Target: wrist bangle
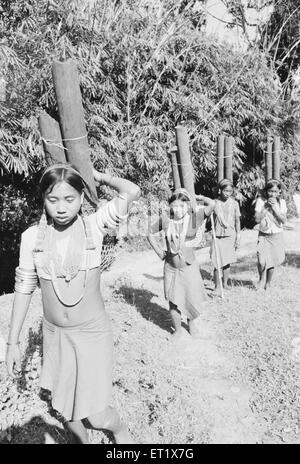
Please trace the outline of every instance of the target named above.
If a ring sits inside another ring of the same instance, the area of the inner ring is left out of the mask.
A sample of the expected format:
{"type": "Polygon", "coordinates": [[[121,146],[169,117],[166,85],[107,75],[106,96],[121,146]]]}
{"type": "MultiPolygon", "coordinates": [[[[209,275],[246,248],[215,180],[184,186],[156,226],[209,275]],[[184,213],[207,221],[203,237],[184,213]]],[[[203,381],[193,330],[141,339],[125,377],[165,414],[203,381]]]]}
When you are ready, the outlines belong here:
{"type": "Polygon", "coordinates": [[[20,345],[20,341],[13,343],[8,343],[7,341],[6,345],[10,346],[15,345],[20,345]]]}

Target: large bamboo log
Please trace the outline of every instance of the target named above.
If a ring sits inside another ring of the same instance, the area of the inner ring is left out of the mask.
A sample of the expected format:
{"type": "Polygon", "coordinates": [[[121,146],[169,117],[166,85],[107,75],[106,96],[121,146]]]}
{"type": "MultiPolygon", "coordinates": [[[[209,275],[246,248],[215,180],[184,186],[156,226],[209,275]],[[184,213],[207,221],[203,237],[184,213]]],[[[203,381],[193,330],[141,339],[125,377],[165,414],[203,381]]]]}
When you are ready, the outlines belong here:
{"type": "Polygon", "coordinates": [[[43,147],[44,149],[46,162],[48,166],[57,163],[66,163],[65,151],[63,145],[59,123],[44,111],[39,115],[39,125],[40,131],[43,141],[43,147]]]}
{"type": "Polygon", "coordinates": [[[219,136],[217,139],[217,172],[218,184],[224,177],[224,136],[219,136]]]}
{"type": "Polygon", "coordinates": [[[189,140],[187,130],[184,126],[178,126],[175,128],[176,132],[176,142],[178,150],[177,151],[177,162],[178,166],[181,185],[184,188],[189,192],[192,198],[192,201],[195,205],[196,199],[195,201],[194,175],[191,161],[191,157],[189,147],[189,140]]]}
{"type": "Polygon", "coordinates": [[[177,149],[175,146],[175,149],[173,149],[169,152],[170,156],[172,171],[173,185],[174,189],[177,189],[181,187],[180,177],[179,172],[177,161],[177,157],[176,155],[177,149]]]}
{"type": "Polygon", "coordinates": [[[233,138],[231,137],[225,137],[225,141],[224,166],[224,172],[225,178],[231,181],[232,183],[233,179],[233,172],[232,168],[233,164],[233,138]]]}
{"type": "Polygon", "coordinates": [[[54,61],[52,69],[55,90],[59,114],[61,131],[66,152],[67,160],[77,168],[86,182],[87,186],[87,196],[91,203],[95,205],[98,203],[95,183],[93,176],[89,145],[88,144],[87,135],[78,74],[76,64],[74,60],[70,59],[64,62],[54,61]]]}
{"type": "Polygon", "coordinates": [[[280,138],[279,136],[275,136],[274,138],[273,145],[273,164],[272,175],[273,179],[280,180],[280,138]]]}
{"type": "Polygon", "coordinates": [[[272,153],[273,149],[273,145],[272,138],[270,137],[268,137],[267,142],[267,149],[265,155],[265,181],[266,183],[272,178],[273,174],[273,157],[272,153]]]}

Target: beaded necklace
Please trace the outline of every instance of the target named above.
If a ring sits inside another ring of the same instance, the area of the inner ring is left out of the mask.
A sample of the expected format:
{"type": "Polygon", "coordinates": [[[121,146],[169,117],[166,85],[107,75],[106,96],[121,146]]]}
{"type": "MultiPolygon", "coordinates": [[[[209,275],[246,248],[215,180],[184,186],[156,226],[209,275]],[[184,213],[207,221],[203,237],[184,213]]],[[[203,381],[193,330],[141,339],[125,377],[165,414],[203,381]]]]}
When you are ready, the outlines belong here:
{"type": "Polygon", "coordinates": [[[43,252],[43,269],[51,278],[52,285],[55,293],[59,301],[66,306],[75,306],[81,301],[84,295],[89,272],[90,258],[90,251],[96,248],[93,240],[89,222],[78,215],[73,224],[68,227],[68,237],[69,239],[64,261],[58,253],[57,248],[57,241],[55,237],[54,223],[47,224],[42,217],[39,226],[37,244],[34,251],[43,252]],[[78,275],[84,256],[84,265],[85,274],[83,288],[80,296],[72,300],[67,301],[62,297],[59,289],[58,278],[63,278],[67,284],[78,275]]]}

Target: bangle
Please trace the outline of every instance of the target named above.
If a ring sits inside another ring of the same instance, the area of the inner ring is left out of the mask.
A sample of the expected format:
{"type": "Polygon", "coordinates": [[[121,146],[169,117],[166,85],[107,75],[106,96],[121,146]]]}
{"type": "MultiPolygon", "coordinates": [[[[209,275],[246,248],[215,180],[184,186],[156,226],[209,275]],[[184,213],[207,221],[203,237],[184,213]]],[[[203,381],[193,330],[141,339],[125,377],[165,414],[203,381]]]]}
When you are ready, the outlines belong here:
{"type": "Polygon", "coordinates": [[[13,343],[7,343],[9,342],[5,343],[9,346],[16,345],[20,345],[20,341],[13,343]]]}

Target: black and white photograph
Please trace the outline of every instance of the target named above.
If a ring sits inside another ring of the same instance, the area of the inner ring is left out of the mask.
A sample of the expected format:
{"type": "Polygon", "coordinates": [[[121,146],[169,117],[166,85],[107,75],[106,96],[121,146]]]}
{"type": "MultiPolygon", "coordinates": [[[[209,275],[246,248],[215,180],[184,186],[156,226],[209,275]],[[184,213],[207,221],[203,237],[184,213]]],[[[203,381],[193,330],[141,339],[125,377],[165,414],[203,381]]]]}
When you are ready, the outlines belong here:
{"type": "Polygon", "coordinates": [[[200,462],[199,445],[300,445],[300,0],[0,0],[0,445],[100,444],[101,459],[140,462],[151,460],[200,462]]]}

